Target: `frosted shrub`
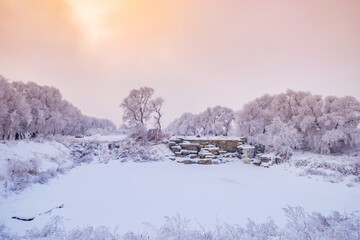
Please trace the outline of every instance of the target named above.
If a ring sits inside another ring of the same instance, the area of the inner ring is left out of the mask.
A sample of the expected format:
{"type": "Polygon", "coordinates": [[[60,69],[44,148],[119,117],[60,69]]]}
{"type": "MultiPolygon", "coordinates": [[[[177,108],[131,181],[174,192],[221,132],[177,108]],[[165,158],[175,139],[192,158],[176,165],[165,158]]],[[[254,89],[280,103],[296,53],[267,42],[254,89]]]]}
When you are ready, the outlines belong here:
{"type": "Polygon", "coordinates": [[[22,190],[27,187],[30,183],[39,181],[38,180],[38,176],[37,175],[39,172],[39,162],[34,159],[32,159],[28,162],[26,162],[18,160],[9,160],[8,163],[7,170],[9,178],[9,189],[13,191],[18,191],[22,190]]]}
{"type": "Polygon", "coordinates": [[[134,234],[133,232],[129,232],[127,233],[120,239],[125,240],[146,240],[153,239],[149,237],[151,236],[146,233],[138,234],[134,234]]]}
{"type": "Polygon", "coordinates": [[[134,127],[132,128],[132,132],[128,137],[128,139],[132,139],[136,141],[146,141],[147,139],[147,128],[142,124],[136,123],[134,127]]]}
{"type": "Polygon", "coordinates": [[[54,239],[67,239],[66,236],[66,232],[62,222],[63,218],[59,216],[55,216],[41,229],[39,229],[35,228],[29,231],[27,231],[26,236],[27,239],[54,239]]]}
{"type": "Polygon", "coordinates": [[[165,137],[159,129],[149,129],[147,132],[146,136],[147,140],[151,142],[158,143],[163,141],[165,137]]]}
{"type": "Polygon", "coordinates": [[[14,160],[8,160],[7,165],[7,177],[4,177],[3,181],[4,181],[5,192],[8,190],[12,191],[19,192],[23,190],[29,186],[34,183],[38,183],[42,184],[46,183],[50,179],[56,177],[58,173],[64,173],[67,169],[59,167],[56,169],[49,169],[46,171],[40,171],[39,166],[39,161],[35,159],[32,159],[28,161],[14,160]]]}
{"type": "Polygon", "coordinates": [[[252,239],[257,240],[268,239],[272,237],[277,237],[281,234],[279,234],[279,229],[276,225],[273,220],[270,219],[268,222],[261,224],[257,224],[250,220],[249,221],[244,232],[244,234],[246,237],[246,239],[252,239]]]}
{"type": "Polygon", "coordinates": [[[10,233],[9,234],[9,229],[3,224],[0,223],[0,239],[15,240],[20,239],[20,238],[10,233]]]}
{"type": "Polygon", "coordinates": [[[291,159],[289,162],[290,165],[303,168],[303,175],[309,175],[322,176],[326,180],[333,182],[342,182],[343,178],[348,176],[353,177],[353,181],[360,182],[360,161],[345,161],[341,162],[331,161],[312,161],[308,159],[291,159]]]}
{"type": "Polygon", "coordinates": [[[147,239],[162,240],[284,240],[305,240],[309,239],[324,240],[335,239],[358,240],[360,237],[360,214],[356,213],[343,215],[337,212],[333,212],[328,217],[316,212],[310,214],[305,212],[302,207],[288,207],[284,209],[287,218],[287,222],[285,226],[281,228],[270,219],[264,223],[258,224],[250,220],[245,227],[235,225],[219,224],[213,229],[205,229],[201,227],[196,229],[190,229],[190,219],[183,218],[178,215],[173,217],[166,217],[164,225],[157,227],[148,224],[151,231],[139,233],[129,232],[123,235],[117,234],[117,229],[111,230],[107,227],[100,227],[94,228],[90,226],[81,228],[77,228],[67,231],[64,227],[62,221],[62,217],[53,217],[48,224],[41,229],[34,229],[27,231],[26,235],[21,237],[11,234],[5,226],[0,224],[0,239],[21,239],[84,240],[143,240],[147,239]]]}
{"type": "Polygon", "coordinates": [[[185,218],[181,218],[179,214],[174,217],[165,217],[166,221],[166,223],[157,231],[157,235],[156,239],[163,240],[174,240],[181,239],[185,240],[200,239],[201,235],[199,231],[194,230],[190,230],[189,227],[190,220],[185,218]]]}
{"type": "Polygon", "coordinates": [[[360,235],[360,217],[358,214],[342,215],[335,211],[330,216],[326,217],[319,213],[314,212],[311,214],[305,213],[303,208],[299,207],[288,207],[284,209],[284,210],[288,219],[288,222],[285,227],[283,233],[285,239],[293,240],[302,239],[359,239],[360,235]]]}
{"type": "Polygon", "coordinates": [[[164,156],[161,154],[157,152],[156,148],[152,148],[150,144],[147,140],[140,140],[142,141],[135,140],[131,138],[127,138],[119,143],[118,154],[117,158],[121,159],[124,161],[132,161],[139,162],[156,161],[163,160],[164,156]]]}
{"type": "Polygon", "coordinates": [[[68,234],[67,235],[67,239],[86,240],[108,240],[119,239],[119,237],[116,233],[112,233],[107,227],[103,226],[97,228],[89,227],[80,228],[73,230],[68,234]]]}
{"type": "Polygon", "coordinates": [[[88,141],[86,142],[76,143],[70,148],[72,148],[71,155],[73,158],[74,163],[78,164],[85,163],[89,163],[93,161],[95,157],[99,155],[99,151],[100,152],[102,147],[98,142],[94,141],[88,141]]]}
{"type": "Polygon", "coordinates": [[[114,232],[110,231],[109,228],[103,226],[96,228],[90,227],[76,228],[68,232],[65,229],[63,225],[63,218],[58,216],[51,218],[48,224],[41,229],[36,228],[31,230],[26,233],[25,239],[32,239],[37,240],[44,239],[59,240],[57,239],[66,240],[113,240],[120,239],[120,236],[114,232]]]}

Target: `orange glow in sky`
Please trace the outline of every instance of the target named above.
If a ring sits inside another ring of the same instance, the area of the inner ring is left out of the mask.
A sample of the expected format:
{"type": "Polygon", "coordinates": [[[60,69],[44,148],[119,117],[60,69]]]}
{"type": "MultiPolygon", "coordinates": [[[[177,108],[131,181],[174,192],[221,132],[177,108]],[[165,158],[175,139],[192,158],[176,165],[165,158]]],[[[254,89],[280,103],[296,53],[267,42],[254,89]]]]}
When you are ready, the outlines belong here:
{"type": "Polygon", "coordinates": [[[0,0],[0,74],[13,81],[33,81],[41,85],[51,85],[59,88],[64,97],[88,115],[110,119],[120,125],[122,112],[118,105],[131,89],[146,86],[154,87],[156,95],[164,98],[164,125],[185,112],[197,113],[210,106],[221,105],[240,110],[243,104],[266,93],[275,94],[289,89],[310,91],[315,94],[344,96],[350,95],[360,99],[360,0],[278,0],[274,1],[216,0],[53,0],[28,0],[24,1],[0,0]]]}
{"type": "Polygon", "coordinates": [[[102,0],[66,0],[74,12],[82,29],[83,29],[86,36],[91,42],[96,42],[100,39],[109,35],[110,34],[107,30],[106,23],[105,25],[106,18],[112,11],[114,8],[118,7],[118,1],[114,0],[100,1],[102,0]]]}

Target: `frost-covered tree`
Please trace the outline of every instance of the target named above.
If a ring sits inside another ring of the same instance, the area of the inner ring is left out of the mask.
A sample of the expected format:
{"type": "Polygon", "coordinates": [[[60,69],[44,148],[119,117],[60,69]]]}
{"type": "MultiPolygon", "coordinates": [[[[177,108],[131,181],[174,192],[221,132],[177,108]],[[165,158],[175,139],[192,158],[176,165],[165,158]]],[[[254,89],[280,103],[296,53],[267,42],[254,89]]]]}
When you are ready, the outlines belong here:
{"type": "Polygon", "coordinates": [[[290,122],[283,122],[279,117],[275,117],[270,124],[266,127],[266,131],[263,144],[267,146],[272,150],[283,155],[287,156],[291,153],[292,149],[301,147],[302,143],[302,136],[300,132],[292,126],[290,122]]]}
{"type": "Polygon", "coordinates": [[[164,101],[164,99],[160,97],[157,98],[151,101],[151,108],[153,109],[154,115],[155,124],[155,128],[161,132],[162,129],[161,124],[161,120],[163,115],[162,108],[164,101]]]}
{"type": "Polygon", "coordinates": [[[184,135],[182,136],[189,135],[194,135],[196,134],[195,121],[195,115],[191,113],[184,113],[178,118],[172,121],[165,130],[165,131],[170,133],[174,135],[184,135]]]}
{"type": "Polygon", "coordinates": [[[207,108],[204,112],[202,112],[195,116],[194,121],[195,119],[195,125],[201,135],[214,135],[213,128],[212,128],[215,123],[215,119],[213,117],[213,112],[211,108],[207,108]]]}
{"type": "Polygon", "coordinates": [[[266,132],[266,126],[270,124],[273,118],[272,106],[272,102],[274,97],[267,94],[250,102],[244,105],[243,109],[239,111],[236,115],[235,119],[239,135],[247,137],[249,141],[257,143],[261,142],[260,136],[266,132]]]}
{"type": "Polygon", "coordinates": [[[128,96],[124,98],[120,106],[123,110],[123,122],[127,127],[132,129],[135,135],[139,136],[138,135],[146,130],[146,126],[149,120],[153,118],[154,120],[156,131],[154,130],[156,133],[161,135],[161,120],[163,115],[162,108],[165,101],[160,97],[153,99],[154,89],[149,87],[142,87],[140,88],[131,90],[128,96]]]}
{"type": "Polygon", "coordinates": [[[205,111],[198,114],[184,113],[181,117],[176,119],[172,122],[169,125],[166,129],[169,132],[175,135],[194,135],[198,134],[205,135],[223,135],[227,136],[231,127],[231,123],[233,122],[234,118],[234,111],[229,108],[221,106],[216,106],[212,108],[208,107],[205,111]]]}
{"type": "MultiPolygon", "coordinates": [[[[319,95],[313,95],[307,92],[287,90],[287,92],[272,96],[266,95],[260,98],[254,100],[244,105],[243,109],[236,114],[236,123],[239,134],[247,137],[251,142],[258,143],[267,143],[269,147],[275,146],[269,140],[271,135],[276,134],[271,132],[273,123],[284,124],[284,128],[290,128],[292,133],[294,130],[301,135],[304,147],[316,152],[327,153],[335,152],[344,147],[351,147],[360,143],[360,131],[358,127],[360,122],[360,102],[356,99],[350,96],[339,98],[340,97],[329,96],[324,99],[319,95]]],[[[289,147],[292,147],[289,141],[289,147]]]]}
{"type": "Polygon", "coordinates": [[[149,87],[142,87],[139,89],[135,89],[131,90],[129,94],[123,101],[120,106],[123,110],[124,114],[123,115],[123,121],[129,126],[135,126],[136,124],[140,124],[145,125],[150,118],[153,112],[153,108],[151,106],[151,99],[154,93],[154,89],[149,87]]]}
{"type": "Polygon", "coordinates": [[[300,130],[299,121],[300,123],[299,112],[300,107],[301,109],[302,103],[301,105],[302,101],[305,97],[312,95],[308,92],[288,90],[287,89],[286,93],[282,93],[274,96],[271,108],[274,115],[280,117],[282,121],[287,122],[291,121],[298,130],[300,130]]]}
{"type": "Polygon", "coordinates": [[[214,123],[213,127],[215,135],[222,135],[227,136],[229,132],[231,127],[231,123],[233,122],[234,118],[234,112],[232,109],[225,107],[221,106],[217,106],[213,108],[213,113],[214,123]]]}
{"type": "Polygon", "coordinates": [[[27,83],[17,82],[10,83],[4,78],[0,76],[0,136],[5,139],[24,137],[26,132],[33,136],[38,134],[45,135],[53,135],[57,134],[66,135],[73,135],[79,133],[86,133],[89,129],[93,129],[93,132],[99,132],[103,133],[113,131],[117,128],[111,121],[93,118],[85,116],[74,106],[62,98],[60,91],[54,87],[40,86],[32,82],[27,83]]]}
{"type": "Polygon", "coordinates": [[[360,122],[360,102],[353,97],[348,96],[339,98],[340,97],[330,96],[323,101],[322,111],[322,115],[318,117],[316,122],[317,132],[320,132],[321,139],[314,145],[315,149],[325,153],[328,153],[336,151],[340,148],[346,146],[353,146],[359,144],[360,140],[360,131],[358,127],[360,122]]]}
{"type": "Polygon", "coordinates": [[[31,120],[31,116],[29,111],[29,107],[24,98],[22,94],[18,92],[11,86],[6,79],[0,76],[0,123],[0,127],[1,135],[3,139],[9,139],[16,136],[17,138],[25,133],[27,129],[28,125],[31,120]]]}

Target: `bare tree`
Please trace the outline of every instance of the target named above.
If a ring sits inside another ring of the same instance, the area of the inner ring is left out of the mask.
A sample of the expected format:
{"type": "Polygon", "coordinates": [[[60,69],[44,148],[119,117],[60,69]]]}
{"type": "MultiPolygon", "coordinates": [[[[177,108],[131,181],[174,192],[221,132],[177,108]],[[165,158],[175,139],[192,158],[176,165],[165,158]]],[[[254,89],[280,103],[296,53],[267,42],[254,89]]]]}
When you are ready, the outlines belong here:
{"type": "Polygon", "coordinates": [[[162,108],[164,101],[164,99],[160,97],[157,98],[151,101],[151,106],[153,110],[154,114],[155,124],[156,129],[158,129],[161,133],[161,119],[163,114],[162,112],[162,108]]]}
{"type": "Polygon", "coordinates": [[[149,87],[142,87],[139,89],[133,89],[129,94],[123,101],[120,106],[124,111],[123,120],[128,126],[133,127],[138,124],[143,125],[148,121],[154,109],[151,106],[151,98],[154,93],[154,89],[149,87]]]}

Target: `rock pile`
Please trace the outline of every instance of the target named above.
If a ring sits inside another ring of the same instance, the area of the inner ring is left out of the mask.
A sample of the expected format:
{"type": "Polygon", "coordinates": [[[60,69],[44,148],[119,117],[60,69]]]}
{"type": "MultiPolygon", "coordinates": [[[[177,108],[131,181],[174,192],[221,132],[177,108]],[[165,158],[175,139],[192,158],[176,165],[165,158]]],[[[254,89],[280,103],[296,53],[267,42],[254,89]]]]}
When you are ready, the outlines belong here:
{"type": "MultiPolygon", "coordinates": [[[[185,160],[177,161],[186,164],[191,164],[195,163],[200,164],[210,164],[222,162],[224,158],[240,158],[244,151],[240,146],[249,146],[249,149],[255,150],[253,146],[245,145],[246,139],[242,138],[236,139],[223,139],[219,138],[215,139],[205,138],[173,138],[170,140],[169,147],[174,152],[175,157],[179,157],[186,158],[185,160]]],[[[253,158],[254,150],[250,154],[246,154],[253,158]]]]}
{"type": "Polygon", "coordinates": [[[168,158],[172,160],[176,160],[179,158],[183,158],[178,160],[179,163],[190,164],[214,164],[226,162],[230,160],[233,161],[237,158],[241,158],[243,162],[259,166],[268,167],[274,163],[274,160],[270,157],[261,154],[265,149],[263,145],[254,146],[246,144],[246,138],[206,137],[199,138],[195,137],[173,137],[169,143],[169,147],[173,152],[175,156],[168,158]]]}

